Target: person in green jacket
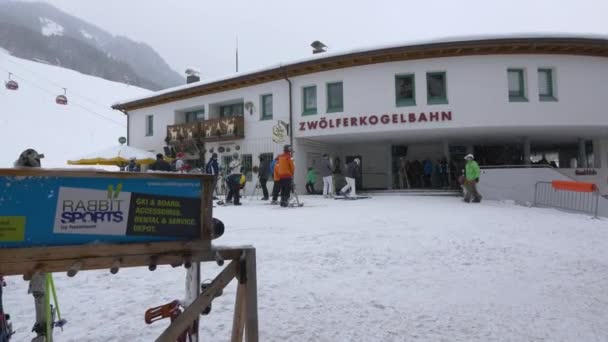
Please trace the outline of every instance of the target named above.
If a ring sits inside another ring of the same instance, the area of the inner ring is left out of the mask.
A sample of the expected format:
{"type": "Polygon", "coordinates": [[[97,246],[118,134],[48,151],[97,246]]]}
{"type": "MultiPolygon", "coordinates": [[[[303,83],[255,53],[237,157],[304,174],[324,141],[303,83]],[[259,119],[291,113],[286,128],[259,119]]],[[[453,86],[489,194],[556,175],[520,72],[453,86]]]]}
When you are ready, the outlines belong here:
{"type": "Polygon", "coordinates": [[[476,186],[479,181],[480,173],[480,168],[478,164],[474,159],[474,157],[471,153],[464,157],[466,161],[465,169],[465,173],[464,186],[466,190],[464,201],[468,203],[472,200],[474,203],[478,203],[481,201],[482,197],[477,190],[476,186]]]}
{"type": "Polygon", "coordinates": [[[314,194],[315,192],[314,185],[316,181],[317,176],[315,171],[313,167],[309,167],[307,173],[306,178],[307,182],[306,183],[306,190],[308,194],[314,194]]]}

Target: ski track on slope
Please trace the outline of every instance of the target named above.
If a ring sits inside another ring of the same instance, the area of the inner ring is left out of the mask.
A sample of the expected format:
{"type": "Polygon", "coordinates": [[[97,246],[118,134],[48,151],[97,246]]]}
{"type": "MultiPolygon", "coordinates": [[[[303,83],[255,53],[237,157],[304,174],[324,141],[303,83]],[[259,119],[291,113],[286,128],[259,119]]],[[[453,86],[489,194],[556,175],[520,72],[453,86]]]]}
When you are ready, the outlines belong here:
{"type": "MultiPolygon", "coordinates": [[[[305,207],[280,209],[245,199],[242,207],[217,207],[213,215],[226,223],[226,234],[216,241],[217,245],[254,245],[257,250],[260,341],[608,341],[608,250],[604,247],[608,234],[608,221],[547,209],[530,208],[490,201],[475,205],[462,203],[458,198],[382,197],[358,201],[334,201],[303,195],[305,207]]],[[[63,332],[56,332],[55,341],[152,341],[167,326],[168,320],[146,326],[143,320],[144,310],[182,297],[185,271],[181,268],[161,267],[154,273],[145,268],[123,269],[114,277],[106,270],[79,273],[75,278],[55,274],[62,314],[70,321],[63,332]]],[[[33,301],[27,293],[27,284],[18,277],[9,277],[5,295],[5,306],[15,321],[16,341],[29,340],[33,314],[33,301]]],[[[213,304],[212,314],[201,319],[202,340],[229,341],[235,290],[234,281],[213,304]]],[[[212,278],[221,269],[210,262],[203,267],[204,278],[212,278]]]]}

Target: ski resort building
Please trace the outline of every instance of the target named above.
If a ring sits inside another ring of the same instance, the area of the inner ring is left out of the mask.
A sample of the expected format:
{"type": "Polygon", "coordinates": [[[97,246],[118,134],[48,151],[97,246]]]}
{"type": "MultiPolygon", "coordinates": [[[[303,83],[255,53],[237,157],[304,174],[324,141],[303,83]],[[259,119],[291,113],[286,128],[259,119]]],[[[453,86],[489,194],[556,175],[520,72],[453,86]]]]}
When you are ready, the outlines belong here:
{"type": "MultiPolygon", "coordinates": [[[[430,41],[404,45],[395,45],[337,53],[320,53],[305,59],[219,79],[199,81],[173,88],[117,103],[112,107],[128,114],[128,140],[130,145],[161,153],[184,152],[193,163],[202,163],[215,151],[224,165],[236,151],[244,158],[249,178],[260,154],[278,155],[284,144],[293,144],[297,186],[303,189],[307,166],[316,166],[323,153],[328,153],[344,162],[356,157],[361,158],[362,174],[359,186],[365,189],[396,189],[404,186],[399,178],[400,162],[429,160],[434,163],[444,159],[452,165],[452,173],[461,171],[464,155],[471,152],[486,171],[495,168],[511,169],[524,178],[527,167],[542,163],[554,173],[572,179],[596,182],[605,192],[608,174],[608,116],[604,101],[608,94],[608,39],[601,37],[556,35],[552,36],[525,35],[508,37],[474,37],[430,41]]],[[[494,178],[489,172],[485,180],[494,178]]]]}

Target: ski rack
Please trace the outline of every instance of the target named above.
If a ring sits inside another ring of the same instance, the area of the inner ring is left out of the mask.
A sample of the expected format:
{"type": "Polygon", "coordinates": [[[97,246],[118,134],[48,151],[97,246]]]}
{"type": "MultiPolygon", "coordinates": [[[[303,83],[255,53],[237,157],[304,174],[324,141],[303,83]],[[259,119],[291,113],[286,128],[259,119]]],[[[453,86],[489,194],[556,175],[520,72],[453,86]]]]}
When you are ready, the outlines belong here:
{"type": "MultiPolygon", "coordinates": [[[[24,280],[29,280],[36,274],[54,272],[66,272],[71,278],[81,271],[107,269],[114,275],[122,268],[147,266],[152,272],[160,265],[183,266],[187,268],[185,309],[155,341],[174,342],[190,326],[197,327],[193,341],[198,342],[198,326],[200,314],[211,302],[235,277],[238,281],[231,342],[242,341],[245,333],[247,342],[258,342],[256,254],[253,246],[229,247],[213,247],[210,241],[223,233],[223,224],[212,217],[213,176],[203,175],[156,173],[144,173],[26,169],[0,169],[0,192],[9,191],[3,181],[41,178],[43,182],[67,178],[83,178],[92,183],[109,180],[139,181],[143,182],[158,181],[200,181],[200,208],[196,208],[200,216],[200,238],[190,238],[173,241],[153,241],[120,243],[115,242],[88,244],[23,247],[11,247],[0,231],[0,275],[23,275],[24,280]],[[201,294],[201,262],[214,262],[222,266],[225,260],[231,261],[201,294]],[[222,227],[218,233],[218,222],[222,227]]],[[[19,213],[10,212],[10,204],[0,210],[0,228],[2,228],[2,219],[20,215],[29,216],[39,215],[38,208],[22,209],[18,203],[12,203],[19,213]]],[[[45,222],[45,227],[32,227],[24,225],[23,230],[53,230],[53,222],[45,222]]],[[[127,216],[132,213],[130,208],[127,216]]]]}

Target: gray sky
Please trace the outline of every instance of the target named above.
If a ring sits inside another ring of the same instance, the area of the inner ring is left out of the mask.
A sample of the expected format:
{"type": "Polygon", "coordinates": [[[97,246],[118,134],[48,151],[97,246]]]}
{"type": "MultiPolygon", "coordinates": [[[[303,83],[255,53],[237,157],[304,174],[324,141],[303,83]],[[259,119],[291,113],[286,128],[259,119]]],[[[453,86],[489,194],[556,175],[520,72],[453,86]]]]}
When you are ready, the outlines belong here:
{"type": "Polygon", "coordinates": [[[250,70],[312,55],[309,43],[317,39],[325,43],[333,51],[406,41],[459,35],[526,32],[557,32],[607,34],[608,0],[422,0],[376,0],[372,1],[342,0],[312,0],[302,1],[278,0],[46,0],[68,13],[75,15],[112,33],[123,35],[135,40],[146,42],[158,51],[175,70],[181,73],[189,66],[200,68],[203,80],[234,73],[235,36],[239,37],[240,71],[250,70]]]}

